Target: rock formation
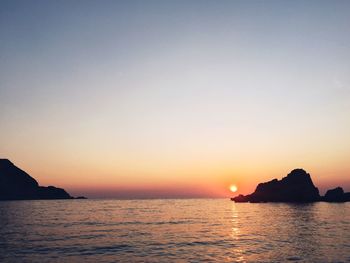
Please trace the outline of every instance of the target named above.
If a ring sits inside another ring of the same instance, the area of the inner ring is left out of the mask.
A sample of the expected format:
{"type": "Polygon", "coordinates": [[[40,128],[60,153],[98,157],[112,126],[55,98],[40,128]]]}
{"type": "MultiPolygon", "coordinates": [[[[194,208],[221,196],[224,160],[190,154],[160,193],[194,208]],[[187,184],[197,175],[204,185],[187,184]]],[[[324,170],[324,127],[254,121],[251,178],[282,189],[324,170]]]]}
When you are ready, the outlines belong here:
{"type": "Polygon", "coordinates": [[[230,199],[236,202],[250,202],[254,203],[259,202],[313,202],[320,201],[339,202],[350,201],[350,193],[345,193],[341,187],[328,191],[325,197],[321,197],[319,194],[319,190],[314,185],[309,174],[302,169],[296,169],[292,171],[285,177],[280,180],[275,179],[265,183],[260,183],[252,194],[244,196],[243,194],[230,199]]]}
{"type": "Polygon", "coordinates": [[[322,199],[322,201],[331,202],[343,202],[350,201],[350,193],[344,193],[344,190],[340,187],[336,187],[338,188],[331,189],[327,191],[325,195],[322,199]]]}
{"type": "Polygon", "coordinates": [[[39,186],[38,182],[33,178],[25,172],[17,167],[11,162],[7,159],[0,159],[0,200],[21,200],[44,199],[72,199],[72,197],[63,189],[52,186],[45,187],[39,186]]]}

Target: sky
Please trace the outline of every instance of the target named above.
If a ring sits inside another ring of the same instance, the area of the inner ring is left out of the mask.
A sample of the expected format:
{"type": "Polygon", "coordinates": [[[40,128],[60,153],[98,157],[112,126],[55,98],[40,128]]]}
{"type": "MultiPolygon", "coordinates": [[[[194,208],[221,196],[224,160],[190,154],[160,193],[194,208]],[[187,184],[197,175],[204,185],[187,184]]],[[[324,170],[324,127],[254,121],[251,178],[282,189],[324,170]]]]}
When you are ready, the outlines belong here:
{"type": "Polygon", "coordinates": [[[7,158],[38,180],[41,185],[53,185],[64,188],[73,195],[85,195],[92,198],[229,197],[229,184],[237,184],[238,193],[247,194],[253,191],[258,183],[285,176],[294,168],[305,168],[321,191],[340,185],[350,192],[350,1],[163,1],[8,1],[0,0],[0,158],[7,158]]]}

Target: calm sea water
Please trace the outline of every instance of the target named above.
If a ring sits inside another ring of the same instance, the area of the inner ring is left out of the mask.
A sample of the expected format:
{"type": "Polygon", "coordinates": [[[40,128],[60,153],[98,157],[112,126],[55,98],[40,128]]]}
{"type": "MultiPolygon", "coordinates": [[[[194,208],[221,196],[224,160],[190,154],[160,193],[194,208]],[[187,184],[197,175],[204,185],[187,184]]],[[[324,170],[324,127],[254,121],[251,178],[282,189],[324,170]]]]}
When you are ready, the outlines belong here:
{"type": "Polygon", "coordinates": [[[51,201],[20,201],[0,202],[0,262],[180,262],[216,261],[221,262],[277,262],[294,261],[317,262],[350,262],[350,204],[336,204],[320,203],[299,205],[291,204],[236,204],[228,200],[203,199],[197,200],[190,200],[73,200],[51,201]]]}

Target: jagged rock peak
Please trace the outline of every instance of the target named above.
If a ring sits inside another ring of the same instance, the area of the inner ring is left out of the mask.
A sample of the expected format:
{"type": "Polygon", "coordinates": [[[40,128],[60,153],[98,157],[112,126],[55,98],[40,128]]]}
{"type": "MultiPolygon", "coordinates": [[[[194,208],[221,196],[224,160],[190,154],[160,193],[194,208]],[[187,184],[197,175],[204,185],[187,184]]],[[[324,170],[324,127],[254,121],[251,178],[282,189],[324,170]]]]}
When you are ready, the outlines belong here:
{"type": "Polygon", "coordinates": [[[258,185],[254,193],[245,196],[241,195],[231,199],[237,202],[309,202],[318,201],[320,198],[318,189],[314,185],[309,174],[304,170],[299,168],[293,170],[285,177],[280,180],[275,179],[268,182],[258,184],[258,185]]]}

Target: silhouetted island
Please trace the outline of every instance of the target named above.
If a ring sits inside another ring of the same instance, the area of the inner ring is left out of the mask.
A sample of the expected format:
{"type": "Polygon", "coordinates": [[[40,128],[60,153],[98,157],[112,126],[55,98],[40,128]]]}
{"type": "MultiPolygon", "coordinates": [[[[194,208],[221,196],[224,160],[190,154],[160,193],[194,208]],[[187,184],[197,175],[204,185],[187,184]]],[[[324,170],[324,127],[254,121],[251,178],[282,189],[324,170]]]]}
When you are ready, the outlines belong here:
{"type": "Polygon", "coordinates": [[[340,187],[338,187],[327,191],[324,197],[321,197],[321,201],[332,202],[343,202],[350,201],[350,193],[344,193],[344,190],[340,187]]]}
{"type": "Polygon", "coordinates": [[[306,202],[315,202],[319,201],[334,202],[343,202],[350,201],[350,193],[344,193],[343,189],[340,187],[327,191],[326,195],[323,197],[319,195],[319,191],[317,187],[315,187],[309,174],[304,169],[294,169],[285,177],[280,180],[275,179],[271,181],[259,184],[254,192],[249,195],[238,195],[230,200],[237,202],[249,202],[253,203],[266,202],[295,202],[299,203],[306,202]]]}
{"type": "Polygon", "coordinates": [[[17,167],[10,161],[7,159],[0,159],[0,200],[24,200],[47,199],[74,199],[65,190],[61,188],[57,188],[53,186],[44,187],[39,185],[37,181],[25,172],[17,167]]]}

